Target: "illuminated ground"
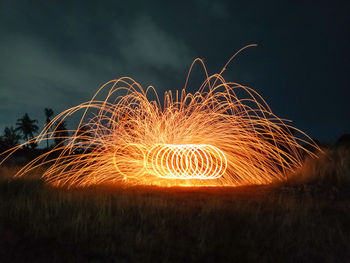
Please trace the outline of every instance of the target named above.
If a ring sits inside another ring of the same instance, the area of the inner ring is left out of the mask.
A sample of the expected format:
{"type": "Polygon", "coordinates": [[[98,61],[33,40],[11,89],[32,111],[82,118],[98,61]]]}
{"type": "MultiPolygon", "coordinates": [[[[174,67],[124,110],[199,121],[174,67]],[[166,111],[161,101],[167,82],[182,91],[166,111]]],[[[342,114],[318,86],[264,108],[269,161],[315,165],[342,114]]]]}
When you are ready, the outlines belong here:
{"type": "Polygon", "coordinates": [[[350,146],[340,146],[325,148],[323,153],[316,159],[308,159],[304,162],[302,170],[292,176],[290,181],[279,185],[238,187],[174,187],[168,188],[135,186],[131,187],[112,185],[73,189],[55,188],[45,185],[38,177],[40,171],[15,180],[10,178],[15,169],[3,166],[0,171],[0,262],[250,262],[347,262],[350,256],[350,146]]]}
{"type": "Polygon", "coordinates": [[[161,188],[147,187],[119,188],[114,187],[71,190],[53,189],[43,185],[39,180],[20,180],[14,181],[3,180],[0,184],[0,262],[214,262],[314,262],[345,262],[350,256],[350,197],[339,190],[322,191],[318,188],[304,186],[290,187],[268,187],[260,186],[233,188],[161,188]]]}

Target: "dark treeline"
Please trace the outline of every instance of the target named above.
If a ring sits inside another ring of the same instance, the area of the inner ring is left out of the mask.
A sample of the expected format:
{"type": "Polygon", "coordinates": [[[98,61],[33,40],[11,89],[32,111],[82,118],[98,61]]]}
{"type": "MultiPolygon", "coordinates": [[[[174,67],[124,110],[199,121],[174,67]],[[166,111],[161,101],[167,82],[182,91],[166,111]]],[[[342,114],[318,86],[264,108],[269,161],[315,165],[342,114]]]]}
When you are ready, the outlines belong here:
{"type": "MultiPolygon", "coordinates": [[[[39,120],[31,119],[27,112],[20,118],[16,120],[15,126],[5,127],[1,136],[0,137],[0,152],[10,149],[19,145],[24,142],[29,141],[37,136],[39,132],[39,120]]],[[[47,133],[46,144],[46,148],[48,149],[53,147],[63,142],[62,136],[63,137],[70,135],[66,127],[66,124],[63,120],[62,122],[58,122],[50,128],[48,132],[53,132],[54,138],[54,143],[50,143],[47,133]]],[[[55,111],[49,108],[44,108],[45,121],[44,128],[48,127],[50,124],[55,111]]],[[[24,149],[31,150],[35,150],[38,146],[37,142],[32,142],[21,147],[24,149]]]]}

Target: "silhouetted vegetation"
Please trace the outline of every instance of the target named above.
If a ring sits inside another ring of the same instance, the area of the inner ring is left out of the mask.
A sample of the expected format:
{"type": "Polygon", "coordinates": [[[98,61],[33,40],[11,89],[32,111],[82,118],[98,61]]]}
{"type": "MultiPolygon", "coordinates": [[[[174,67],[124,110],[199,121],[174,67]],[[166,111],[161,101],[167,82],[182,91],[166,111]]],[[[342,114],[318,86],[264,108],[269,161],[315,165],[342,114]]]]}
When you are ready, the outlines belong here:
{"type": "MultiPolygon", "coordinates": [[[[45,108],[44,111],[46,118],[46,122],[45,127],[48,127],[51,121],[51,119],[54,113],[52,109],[48,108],[45,108]]],[[[47,138],[46,140],[47,148],[49,148],[49,143],[48,134],[46,134],[46,138],[47,138]]],[[[48,132],[51,130],[49,129],[46,131],[48,132]]]]}
{"type": "MultiPolygon", "coordinates": [[[[25,113],[21,118],[17,119],[16,128],[11,127],[5,127],[3,133],[0,137],[0,153],[4,151],[17,146],[22,143],[27,142],[34,138],[37,134],[39,130],[38,121],[29,117],[28,113],[25,113]]],[[[69,133],[66,127],[66,122],[61,122],[56,125],[54,134],[53,134],[55,145],[62,144],[67,136],[69,136],[69,133]]],[[[51,122],[52,117],[54,113],[52,109],[48,108],[45,108],[44,111],[46,119],[45,120],[45,126],[42,128],[46,128],[51,122]]],[[[23,147],[28,148],[33,151],[38,147],[37,143],[31,142],[23,147]]],[[[50,147],[49,142],[48,133],[47,135],[46,146],[47,150],[50,147]]],[[[51,127],[48,132],[52,131],[51,127]]]]}
{"type": "Polygon", "coordinates": [[[341,146],[341,145],[345,145],[349,146],[350,144],[350,135],[348,132],[347,134],[343,134],[338,140],[336,144],[336,145],[341,146]]]}
{"type": "MultiPolygon", "coordinates": [[[[34,134],[39,130],[39,128],[35,123],[39,122],[36,120],[32,120],[26,112],[23,117],[17,120],[16,126],[16,131],[19,131],[22,136],[22,139],[26,140],[24,141],[29,141],[29,140],[34,138],[34,134]]],[[[29,144],[32,149],[35,149],[37,146],[37,144],[33,142],[29,144]]]]}
{"type": "Polygon", "coordinates": [[[0,138],[0,153],[2,149],[3,152],[4,151],[13,147],[17,146],[21,137],[12,126],[10,127],[5,127],[3,135],[0,138]]]}

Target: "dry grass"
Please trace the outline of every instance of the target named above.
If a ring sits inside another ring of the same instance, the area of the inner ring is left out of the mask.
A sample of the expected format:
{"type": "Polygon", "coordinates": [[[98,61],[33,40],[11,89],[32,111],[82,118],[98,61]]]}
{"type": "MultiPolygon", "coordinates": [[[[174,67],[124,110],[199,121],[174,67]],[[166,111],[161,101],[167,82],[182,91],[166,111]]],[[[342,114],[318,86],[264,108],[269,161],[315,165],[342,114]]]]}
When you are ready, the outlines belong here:
{"type": "Polygon", "coordinates": [[[286,185],[300,187],[310,190],[317,191],[323,191],[328,192],[330,191],[342,193],[347,193],[350,186],[350,147],[347,145],[337,145],[328,147],[317,153],[319,157],[318,159],[307,158],[304,162],[303,166],[295,173],[290,175],[286,185]]]}
{"type": "Polygon", "coordinates": [[[350,200],[347,182],[349,177],[349,151],[344,148],[331,148],[319,160],[307,160],[304,168],[299,171],[299,179],[284,185],[234,188],[169,188],[139,187],[127,188],[107,186],[68,190],[52,188],[45,185],[33,174],[31,179],[9,180],[9,175],[17,168],[1,168],[0,186],[0,262],[214,262],[346,262],[350,257],[350,200]],[[327,189],[331,189],[335,187],[340,194],[324,191],[309,191],[308,189],[327,189]]]}

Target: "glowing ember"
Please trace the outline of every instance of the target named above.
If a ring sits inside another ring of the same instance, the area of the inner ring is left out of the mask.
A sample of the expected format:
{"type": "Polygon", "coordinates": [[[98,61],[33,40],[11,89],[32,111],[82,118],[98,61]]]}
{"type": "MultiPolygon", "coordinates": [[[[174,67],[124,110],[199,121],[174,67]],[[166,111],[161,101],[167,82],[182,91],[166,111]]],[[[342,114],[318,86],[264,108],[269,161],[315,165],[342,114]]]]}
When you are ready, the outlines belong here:
{"type": "MultiPolygon", "coordinates": [[[[152,147],[145,152],[142,150],[142,146],[139,147],[135,145],[122,147],[117,149],[114,156],[114,161],[116,168],[119,173],[123,174],[126,180],[131,175],[128,171],[132,165],[140,167],[140,172],[137,174],[142,174],[143,176],[147,173],[163,178],[172,179],[217,179],[223,175],[227,167],[227,161],[224,153],[215,146],[207,145],[181,145],[159,144],[152,147]],[[125,151],[128,147],[130,151],[125,151]]],[[[129,171],[134,173],[134,170],[129,171]]]]}
{"type": "Polygon", "coordinates": [[[146,165],[149,173],[154,173],[157,177],[172,179],[215,179],[221,177],[225,171],[227,166],[227,161],[223,152],[214,146],[208,145],[168,145],[157,145],[151,148],[148,152],[145,159],[146,165]]]}
{"type": "MultiPolygon", "coordinates": [[[[84,186],[103,183],[122,183],[130,185],[141,184],[167,186],[233,186],[253,184],[267,184],[277,180],[285,180],[286,174],[301,166],[301,152],[312,154],[298,144],[306,141],[292,135],[295,131],[308,140],[307,136],[300,131],[290,126],[273,114],[268,106],[258,93],[251,89],[235,83],[226,82],[222,76],[223,69],[220,73],[208,76],[196,93],[186,92],[187,79],[185,87],[182,91],[173,93],[169,91],[165,93],[162,103],[153,87],[149,87],[145,90],[133,80],[126,77],[111,81],[100,88],[90,101],[67,110],[58,115],[44,131],[35,139],[24,144],[55,138],[55,129],[49,130],[78,111],[82,111],[81,121],[72,136],[65,137],[63,142],[50,151],[35,159],[18,172],[18,177],[39,166],[49,165],[43,176],[46,181],[58,186],[84,186]],[[108,92],[103,99],[97,99],[104,92],[108,92]],[[243,94],[241,100],[236,94],[243,94]],[[152,94],[156,99],[150,100],[152,94]]],[[[2,162],[21,146],[1,154],[6,157],[2,162]]],[[[200,62],[206,71],[202,60],[198,59],[193,62],[200,62]]]]}

